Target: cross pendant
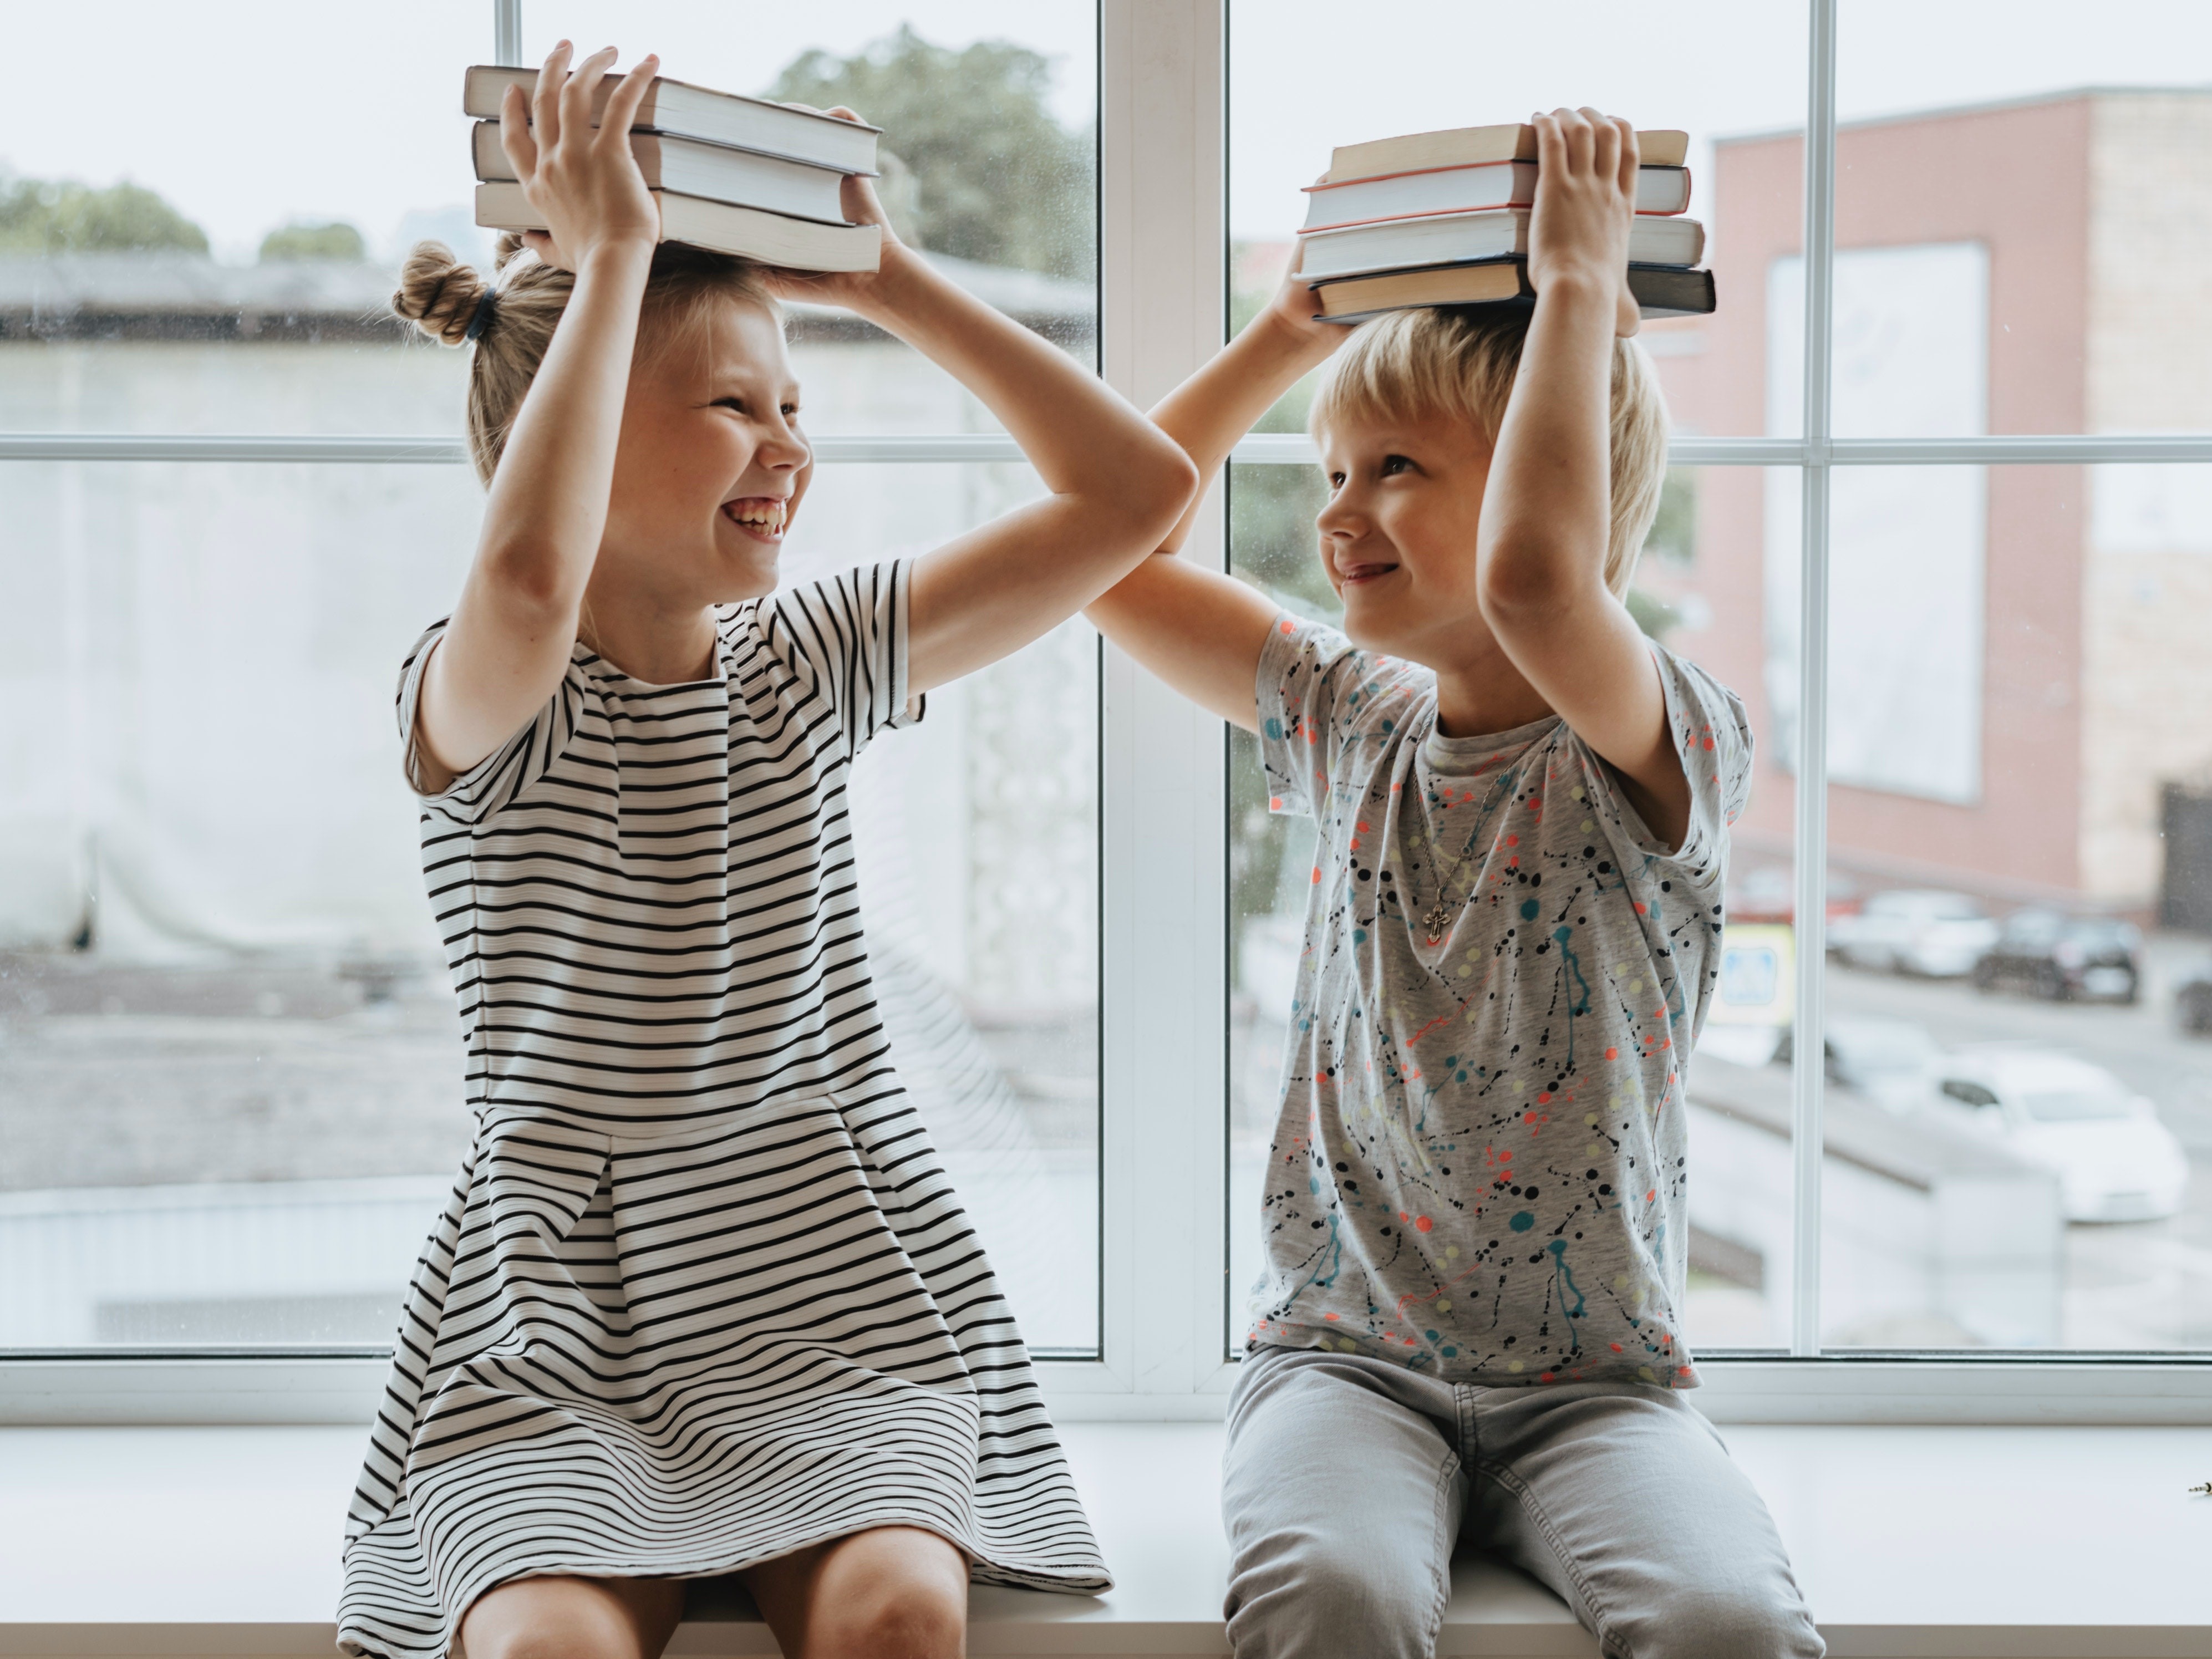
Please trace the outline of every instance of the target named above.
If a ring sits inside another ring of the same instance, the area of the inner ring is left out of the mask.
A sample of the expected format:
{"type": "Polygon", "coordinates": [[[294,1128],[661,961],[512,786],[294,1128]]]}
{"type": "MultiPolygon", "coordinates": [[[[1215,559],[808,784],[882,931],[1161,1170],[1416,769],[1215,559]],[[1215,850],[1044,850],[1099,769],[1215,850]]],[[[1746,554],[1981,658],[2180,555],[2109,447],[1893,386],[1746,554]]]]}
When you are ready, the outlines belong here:
{"type": "Polygon", "coordinates": [[[1433,945],[1440,941],[1450,918],[1441,897],[1423,919],[1423,923],[1429,942],[1433,945]]]}

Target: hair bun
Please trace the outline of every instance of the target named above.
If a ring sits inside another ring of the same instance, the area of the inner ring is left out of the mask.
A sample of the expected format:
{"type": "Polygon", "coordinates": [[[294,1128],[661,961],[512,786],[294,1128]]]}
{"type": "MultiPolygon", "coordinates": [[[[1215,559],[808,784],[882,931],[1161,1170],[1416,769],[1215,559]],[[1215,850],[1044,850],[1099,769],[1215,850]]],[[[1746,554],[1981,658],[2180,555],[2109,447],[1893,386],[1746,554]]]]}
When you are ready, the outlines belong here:
{"type": "Polygon", "coordinates": [[[403,264],[398,287],[392,300],[392,311],[433,337],[448,345],[461,345],[477,307],[489,285],[472,267],[460,262],[449,248],[437,241],[416,243],[403,264]]]}

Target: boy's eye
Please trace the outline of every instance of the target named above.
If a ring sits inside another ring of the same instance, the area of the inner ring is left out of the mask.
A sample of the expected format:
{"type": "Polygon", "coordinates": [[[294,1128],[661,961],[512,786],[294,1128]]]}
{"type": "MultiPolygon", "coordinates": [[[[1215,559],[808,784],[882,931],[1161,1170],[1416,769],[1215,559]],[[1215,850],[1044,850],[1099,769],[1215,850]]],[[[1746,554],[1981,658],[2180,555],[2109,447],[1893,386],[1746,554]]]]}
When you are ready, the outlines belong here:
{"type": "Polygon", "coordinates": [[[1380,467],[1381,476],[1389,477],[1407,470],[1412,465],[1408,458],[1395,453],[1385,457],[1380,467]]]}
{"type": "Polygon", "coordinates": [[[1331,490],[1341,489],[1346,481],[1346,474],[1340,471],[1328,474],[1328,482],[1331,490]]]}
{"type": "Polygon", "coordinates": [[[733,396],[728,396],[714,400],[714,407],[726,407],[741,414],[745,412],[745,406],[742,399],[733,396]]]}

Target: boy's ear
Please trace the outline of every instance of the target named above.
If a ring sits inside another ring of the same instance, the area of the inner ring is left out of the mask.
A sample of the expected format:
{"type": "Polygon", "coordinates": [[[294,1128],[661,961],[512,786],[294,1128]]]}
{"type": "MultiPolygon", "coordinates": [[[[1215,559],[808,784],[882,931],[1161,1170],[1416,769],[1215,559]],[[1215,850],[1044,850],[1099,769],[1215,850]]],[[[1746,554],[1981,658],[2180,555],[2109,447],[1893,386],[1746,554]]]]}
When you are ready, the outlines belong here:
{"type": "Polygon", "coordinates": [[[1630,292],[1625,275],[1616,297],[1616,336],[1622,338],[1632,337],[1640,331],[1640,307],[1630,292]]]}

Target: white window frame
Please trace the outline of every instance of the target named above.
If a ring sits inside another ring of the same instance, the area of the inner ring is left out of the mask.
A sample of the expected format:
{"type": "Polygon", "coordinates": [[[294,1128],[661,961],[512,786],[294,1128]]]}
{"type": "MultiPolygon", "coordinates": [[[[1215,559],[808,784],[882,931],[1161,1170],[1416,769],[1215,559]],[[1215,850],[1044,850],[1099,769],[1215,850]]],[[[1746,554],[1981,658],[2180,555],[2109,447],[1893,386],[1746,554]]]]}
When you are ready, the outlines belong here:
{"type": "MultiPolygon", "coordinates": [[[[1104,654],[1102,748],[1103,1352],[1096,1360],[1039,1362],[1045,1386],[1064,1419],[1217,1417],[1237,1369],[1222,1353],[1226,1271],[1226,729],[1109,648],[1104,654]]],[[[1722,1421],[2212,1424],[2212,1355],[1854,1356],[1824,1353],[1820,1340],[1821,1066],[1825,949],[1826,628],[1829,475],[1837,465],[2212,463],[2212,435],[1838,440],[1832,435],[1829,380],[1834,200],[1836,0],[1808,0],[1803,436],[1674,439],[1674,465],[1797,466],[1802,473],[1801,743],[1795,798],[1796,913],[1802,920],[1793,1094],[1796,1228],[1789,1353],[1705,1358],[1698,1405],[1722,1421]]],[[[1218,350],[1225,332],[1227,0],[1100,0],[1100,341],[1103,378],[1146,407],[1218,350]]],[[[0,1423],[368,1421],[389,1361],[363,1355],[112,1358],[73,1352],[0,1358],[0,1423]]],[[[458,438],[0,434],[0,460],[465,463],[458,438]]],[[[1011,438],[970,435],[817,439],[819,461],[926,463],[1020,459],[1011,438]]],[[[1303,436],[1254,434],[1235,452],[1242,465],[1311,465],[1316,458],[1303,436]]],[[[1225,492],[1216,488],[1186,556],[1227,564],[1225,492]]],[[[492,0],[498,61],[520,61],[522,0],[492,0]]]]}

